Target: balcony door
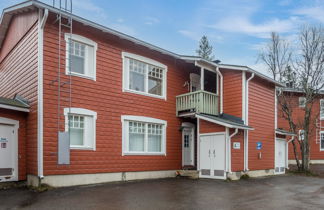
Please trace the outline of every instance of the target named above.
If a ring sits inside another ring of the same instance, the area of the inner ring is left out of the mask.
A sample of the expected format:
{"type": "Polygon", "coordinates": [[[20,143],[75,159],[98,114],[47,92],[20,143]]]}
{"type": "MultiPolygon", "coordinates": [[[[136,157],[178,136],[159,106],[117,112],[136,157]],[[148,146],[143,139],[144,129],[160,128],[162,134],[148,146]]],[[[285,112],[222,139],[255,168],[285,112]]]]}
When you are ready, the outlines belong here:
{"type": "Polygon", "coordinates": [[[201,78],[200,75],[192,73],[190,75],[190,92],[194,92],[200,90],[201,90],[201,80],[200,82],[201,78]]]}

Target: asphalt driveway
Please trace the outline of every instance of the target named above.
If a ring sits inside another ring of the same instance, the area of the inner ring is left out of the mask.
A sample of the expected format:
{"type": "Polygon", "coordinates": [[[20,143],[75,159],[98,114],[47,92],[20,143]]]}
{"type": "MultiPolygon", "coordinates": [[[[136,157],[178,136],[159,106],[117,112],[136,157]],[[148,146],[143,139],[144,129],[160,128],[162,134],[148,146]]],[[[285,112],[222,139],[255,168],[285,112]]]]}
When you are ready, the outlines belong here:
{"type": "Polygon", "coordinates": [[[195,180],[180,178],[141,181],[122,183],[113,183],[96,185],[53,189],[45,192],[40,193],[34,192],[24,188],[4,190],[0,190],[0,208],[3,209],[250,209],[324,209],[324,179],[313,177],[306,177],[300,176],[286,175],[284,176],[277,176],[228,182],[219,180],[209,180],[205,179],[195,180]]]}

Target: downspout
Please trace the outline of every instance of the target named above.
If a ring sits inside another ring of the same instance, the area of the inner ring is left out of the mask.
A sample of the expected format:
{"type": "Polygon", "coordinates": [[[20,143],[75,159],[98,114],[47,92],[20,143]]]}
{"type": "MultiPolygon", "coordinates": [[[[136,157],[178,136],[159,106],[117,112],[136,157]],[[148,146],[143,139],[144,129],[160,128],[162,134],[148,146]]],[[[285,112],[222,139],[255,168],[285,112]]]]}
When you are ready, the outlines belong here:
{"type": "Polygon", "coordinates": [[[238,132],[238,128],[235,128],[235,129],[234,133],[231,134],[228,139],[228,146],[229,144],[228,149],[228,156],[229,154],[228,159],[229,160],[228,163],[229,164],[228,169],[229,173],[232,173],[231,166],[231,147],[232,149],[231,142],[231,138],[237,134],[238,132]]]}
{"type": "Polygon", "coordinates": [[[219,66],[217,66],[216,69],[217,74],[220,76],[220,84],[219,86],[221,91],[219,92],[220,96],[220,114],[224,113],[223,112],[223,76],[219,70],[219,66]]]}
{"type": "MultiPolygon", "coordinates": [[[[245,98],[245,118],[244,122],[248,125],[249,113],[249,81],[253,79],[255,75],[253,72],[248,80],[247,78],[246,84],[246,88],[245,86],[246,91],[245,98]]],[[[246,138],[246,145],[245,149],[246,149],[245,153],[246,157],[245,159],[246,161],[245,166],[246,166],[245,170],[248,171],[249,169],[248,164],[249,160],[248,156],[249,152],[248,149],[249,151],[249,134],[248,136],[249,131],[247,130],[246,129],[245,136],[246,134],[245,140],[246,138]]]]}
{"type": "Polygon", "coordinates": [[[44,177],[43,174],[43,48],[44,40],[43,42],[45,24],[47,20],[49,14],[48,9],[44,9],[44,16],[42,10],[39,10],[38,27],[38,86],[37,97],[38,101],[37,114],[37,153],[38,167],[38,171],[37,173],[40,180],[44,177]]]}
{"type": "Polygon", "coordinates": [[[289,165],[288,160],[289,162],[288,157],[289,159],[288,152],[289,152],[288,147],[290,142],[294,140],[295,136],[292,136],[290,140],[287,142],[286,143],[286,168],[289,169],[289,165]]]}

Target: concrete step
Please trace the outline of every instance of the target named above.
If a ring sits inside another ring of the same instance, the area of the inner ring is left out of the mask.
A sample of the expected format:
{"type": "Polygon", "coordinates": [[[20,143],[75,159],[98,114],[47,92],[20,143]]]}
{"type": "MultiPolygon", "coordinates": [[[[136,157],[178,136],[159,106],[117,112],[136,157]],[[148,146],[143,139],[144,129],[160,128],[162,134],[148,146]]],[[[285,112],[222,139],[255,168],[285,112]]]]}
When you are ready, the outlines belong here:
{"type": "Polygon", "coordinates": [[[177,175],[185,177],[188,177],[194,179],[198,179],[199,177],[199,172],[196,170],[178,170],[177,173],[177,175]]]}

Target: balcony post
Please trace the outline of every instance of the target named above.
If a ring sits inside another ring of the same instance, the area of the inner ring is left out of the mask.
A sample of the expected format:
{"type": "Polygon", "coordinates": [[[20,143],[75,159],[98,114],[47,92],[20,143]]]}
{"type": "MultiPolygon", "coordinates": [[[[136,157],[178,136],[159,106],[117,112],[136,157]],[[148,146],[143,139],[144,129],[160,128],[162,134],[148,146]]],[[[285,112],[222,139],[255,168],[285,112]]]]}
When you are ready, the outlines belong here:
{"type": "Polygon", "coordinates": [[[201,69],[200,80],[200,87],[201,85],[200,89],[203,90],[204,90],[204,68],[203,67],[199,68],[201,69]]]}

